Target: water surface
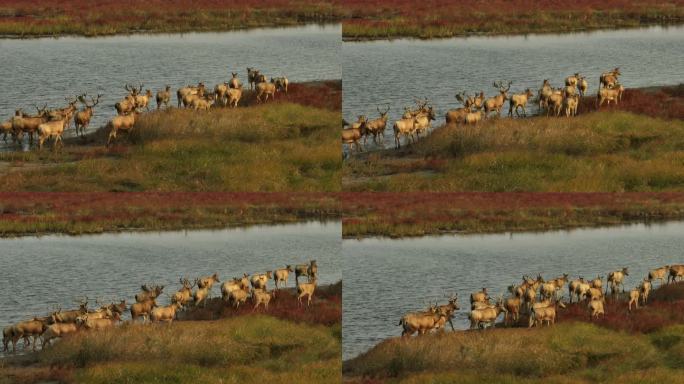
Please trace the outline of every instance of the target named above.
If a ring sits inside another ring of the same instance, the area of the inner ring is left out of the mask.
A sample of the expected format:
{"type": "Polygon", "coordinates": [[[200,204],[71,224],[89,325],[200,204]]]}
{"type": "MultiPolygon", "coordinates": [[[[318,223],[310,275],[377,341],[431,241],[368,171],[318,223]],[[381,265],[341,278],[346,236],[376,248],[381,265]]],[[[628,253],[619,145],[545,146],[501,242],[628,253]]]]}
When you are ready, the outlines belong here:
{"type": "MultiPolygon", "coordinates": [[[[535,276],[540,273],[546,278],[552,278],[567,272],[571,277],[595,277],[628,266],[630,274],[625,281],[625,289],[634,288],[647,274],[648,270],[664,265],[684,262],[684,222],[654,225],[634,225],[617,227],[541,233],[524,233],[485,235],[435,236],[407,239],[384,239],[344,240],[342,245],[344,282],[343,297],[343,358],[349,359],[365,351],[386,338],[401,335],[401,327],[396,325],[406,312],[426,309],[428,301],[445,303],[444,293],[458,293],[461,310],[455,314],[454,325],[462,330],[468,327],[469,294],[486,286],[493,297],[504,294],[508,285],[519,282],[524,274],[535,276]]],[[[567,295],[567,285],[562,292],[567,295]]]]}
{"type": "MultiPolygon", "coordinates": [[[[313,258],[318,261],[321,284],[329,284],[341,280],[340,240],[341,226],[339,222],[327,223],[312,222],[308,223],[271,226],[257,226],[244,229],[181,231],[154,233],[131,233],[92,235],[74,237],[62,236],[26,237],[0,240],[0,262],[3,266],[4,275],[0,283],[0,291],[5,292],[0,299],[0,322],[3,326],[36,316],[44,315],[53,307],[60,306],[65,309],[77,306],[75,300],[87,295],[93,308],[96,298],[112,301],[125,298],[130,304],[143,283],[166,285],[165,292],[172,293],[179,288],[179,276],[185,276],[191,279],[217,272],[221,281],[247,273],[261,273],[291,264],[306,263],[313,258]]],[[[212,296],[220,296],[220,286],[212,289],[212,296]]],[[[287,285],[294,287],[294,274],[287,285]]],[[[162,296],[160,304],[168,302],[168,297],[162,296]]]]}
{"type": "Polygon", "coordinates": [[[91,123],[91,129],[102,125],[115,114],[114,104],[128,93],[123,89],[125,82],[137,85],[141,82],[154,93],[168,84],[173,90],[172,103],[176,103],[175,90],[182,86],[203,81],[209,88],[231,78],[230,72],[238,72],[242,82],[246,83],[246,67],[256,67],[268,76],[286,76],[294,82],[341,78],[341,69],[339,61],[341,25],[310,25],[301,27],[259,29],[233,32],[137,35],[94,38],[77,37],[45,38],[25,40],[11,39],[0,39],[0,66],[2,73],[4,93],[0,98],[0,121],[13,116],[15,108],[22,108],[28,113],[35,113],[34,103],[42,106],[47,103],[50,108],[66,106],[64,98],[87,92],[91,95],[104,94],[91,123]]]}
{"type": "MultiPolygon", "coordinates": [[[[391,41],[349,42],[342,43],[343,88],[344,94],[343,115],[349,122],[361,114],[377,117],[376,106],[384,107],[390,104],[390,121],[385,139],[385,146],[394,146],[390,125],[403,114],[403,107],[414,105],[414,97],[429,97],[438,113],[433,126],[443,125],[446,110],[461,106],[454,96],[457,92],[466,91],[470,94],[483,90],[488,98],[498,93],[491,83],[499,80],[514,81],[510,91],[522,92],[529,87],[536,93],[544,79],[549,79],[554,87],[561,86],[566,76],[579,72],[586,76],[589,83],[589,93],[596,94],[600,73],[619,66],[623,75],[619,80],[627,87],[641,87],[684,83],[684,72],[681,65],[684,48],[684,26],[588,32],[584,33],[489,37],[477,37],[428,40],[403,39],[391,41]]],[[[509,108],[507,103],[502,113],[507,114],[509,108]]],[[[528,110],[536,114],[536,107],[528,110]]]]}

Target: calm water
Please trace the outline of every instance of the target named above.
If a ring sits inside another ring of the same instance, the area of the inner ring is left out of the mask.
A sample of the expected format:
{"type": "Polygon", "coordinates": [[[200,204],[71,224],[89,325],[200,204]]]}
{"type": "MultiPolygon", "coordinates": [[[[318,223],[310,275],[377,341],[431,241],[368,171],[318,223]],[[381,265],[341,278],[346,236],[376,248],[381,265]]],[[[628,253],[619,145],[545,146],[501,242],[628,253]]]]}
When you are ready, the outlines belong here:
{"type": "MultiPolygon", "coordinates": [[[[621,82],[627,87],[638,87],[684,83],[684,72],[681,65],[684,48],[684,27],[654,28],[649,29],[605,31],[577,34],[458,38],[439,40],[406,40],[367,42],[346,42],[342,44],[343,85],[344,89],[343,114],[348,121],[355,120],[359,114],[368,114],[374,119],[377,115],[376,106],[390,105],[390,126],[403,112],[403,107],[413,105],[414,97],[429,97],[438,113],[432,127],[443,124],[446,110],[461,106],[453,95],[466,90],[470,95],[483,89],[488,97],[499,93],[492,86],[492,82],[498,80],[514,81],[510,91],[521,92],[529,87],[536,92],[545,78],[549,78],[553,86],[561,86],[566,76],[579,72],[587,77],[590,94],[596,94],[600,73],[618,66],[622,70],[621,82]]],[[[394,144],[388,128],[385,139],[385,146],[389,147],[394,144]]],[[[502,113],[508,114],[507,102],[502,113]]]]}
{"type": "MultiPolygon", "coordinates": [[[[625,289],[631,289],[646,276],[649,269],[668,264],[684,262],[684,223],[678,222],[651,226],[641,225],[560,232],[464,236],[446,236],[396,240],[384,239],[344,240],[342,245],[344,282],[343,301],[343,358],[350,359],[388,337],[400,336],[402,328],[396,325],[405,312],[425,309],[429,301],[445,303],[444,293],[457,291],[462,309],[456,313],[454,323],[457,328],[466,329],[470,293],[487,286],[492,296],[504,294],[508,285],[520,282],[523,274],[534,276],[539,272],[548,279],[567,272],[573,278],[579,276],[592,277],[628,266],[630,274],[625,281],[625,289]]],[[[567,295],[567,286],[563,292],[567,295]]]]}
{"type": "Polygon", "coordinates": [[[0,98],[0,120],[4,121],[13,115],[16,108],[22,108],[29,113],[35,113],[34,104],[62,107],[66,104],[64,97],[79,94],[85,91],[94,96],[98,93],[104,94],[95,112],[91,128],[102,125],[115,114],[114,104],[127,93],[123,88],[126,82],[138,85],[140,81],[155,94],[167,84],[174,90],[172,103],[176,103],[175,90],[181,86],[202,81],[209,87],[231,78],[230,72],[238,72],[242,82],[246,83],[246,67],[256,67],[269,76],[286,76],[293,82],[342,78],[339,60],[341,25],[321,26],[314,25],[293,28],[263,29],[235,32],[121,36],[98,38],[65,37],[57,39],[47,38],[27,40],[0,39],[0,66],[2,73],[4,93],[0,98]]]}
{"type": "MultiPolygon", "coordinates": [[[[0,322],[3,326],[24,319],[46,314],[53,306],[60,305],[65,309],[76,306],[73,300],[87,295],[93,308],[95,298],[110,300],[126,299],[131,303],[143,283],[167,285],[166,292],[171,293],[178,289],[180,275],[192,278],[217,272],[221,281],[247,273],[263,272],[291,264],[305,263],[312,259],[318,260],[321,284],[335,283],[341,279],[340,241],[341,223],[309,223],[210,231],[110,234],[72,237],[62,236],[29,237],[0,240],[0,259],[4,273],[0,283],[0,291],[5,292],[0,299],[0,322]]],[[[213,287],[212,296],[220,296],[220,287],[213,287]]],[[[294,287],[294,275],[287,286],[294,287]]],[[[159,304],[169,300],[163,294],[159,304]]]]}

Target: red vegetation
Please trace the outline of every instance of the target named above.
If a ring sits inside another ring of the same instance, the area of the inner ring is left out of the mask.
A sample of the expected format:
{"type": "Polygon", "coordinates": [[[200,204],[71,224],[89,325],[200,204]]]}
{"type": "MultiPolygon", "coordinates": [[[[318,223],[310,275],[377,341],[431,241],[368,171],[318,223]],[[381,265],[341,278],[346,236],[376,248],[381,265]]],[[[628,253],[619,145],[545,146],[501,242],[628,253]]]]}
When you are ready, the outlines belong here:
{"type": "Polygon", "coordinates": [[[345,236],[383,235],[396,236],[458,231],[471,232],[538,230],[571,226],[613,224],[628,221],[660,220],[681,217],[684,206],[684,193],[494,193],[462,192],[411,192],[403,193],[381,192],[342,193],[343,231],[345,236]]]}
{"type": "Polygon", "coordinates": [[[7,28],[8,32],[22,35],[75,33],[90,35],[121,33],[140,31],[158,31],[223,30],[250,27],[284,25],[331,20],[338,20],[340,16],[336,9],[329,2],[314,0],[226,0],[196,0],[191,2],[180,0],[149,0],[144,2],[132,0],[108,0],[98,1],[76,0],[47,0],[43,1],[19,0],[0,0],[0,27],[16,25],[17,29],[7,28]]]}
{"type": "MultiPolygon", "coordinates": [[[[341,111],[342,99],[342,85],[341,80],[329,80],[325,81],[298,83],[293,83],[289,84],[287,93],[281,92],[277,92],[275,98],[275,102],[290,102],[306,106],[337,111],[341,111]]],[[[256,105],[256,93],[253,91],[246,90],[240,102],[240,106],[246,107],[256,105]]],[[[271,103],[270,99],[266,103],[271,103]]]]}
{"type": "MultiPolygon", "coordinates": [[[[668,119],[684,119],[684,84],[677,85],[679,86],[658,88],[652,91],[648,89],[626,89],[620,102],[619,105],[612,104],[608,106],[604,103],[600,110],[623,110],[639,114],[647,115],[652,117],[668,119]]],[[[580,113],[596,111],[596,96],[591,96],[582,99],[580,107],[578,108],[580,113]]]]}
{"type": "MultiPolygon", "coordinates": [[[[676,283],[657,288],[653,290],[646,307],[641,306],[630,313],[627,308],[627,299],[623,297],[617,301],[608,297],[604,306],[605,315],[592,322],[596,324],[607,328],[634,333],[650,333],[671,325],[684,323],[684,283],[676,283]]],[[[589,315],[585,304],[572,304],[560,312],[558,321],[589,321],[589,315]]]]}
{"type": "MultiPolygon", "coordinates": [[[[272,298],[267,311],[261,306],[258,311],[278,318],[298,322],[330,326],[340,323],[342,319],[342,282],[333,285],[317,287],[314,296],[314,300],[311,307],[307,308],[305,305],[300,307],[293,289],[284,289],[276,293],[276,297],[272,298]]],[[[219,298],[215,298],[208,301],[206,307],[200,308],[192,308],[183,315],[183,320],[211,320],[215,319],[249,315],[255,313],[251,300],[236,310],[219,298]]]]}
{"type": "MultiPolygon", "coordinates": [[[[635,334],[655,332],[667,326],[684,323],[684,283],[679,283],[660,286],[652,291],[646,306],[641,306],[637,309],[633,308],[632,312],[628,311],[628,298],[626,294],[622,294],[617,298],[612,298],[609,294],[604,305],[605,316],[601,316],[597,319],[590,319],[589,312],[586,302],[567,304],[566,308],[558,310],[557,322],[566,322],[571,321],[590,322],[606,328],[635,334]]],[[[516,326],[521,327],[528,327],[528,318],[525,314],[521,316],[516,326]]]]}
{"type": "Polygon", "coordinates": [[[515,33],[576,30],[596,28],[604,26],[626,26],[645,23],[675,22],[682,19],[682,7],[684,3],[680,0],[661,1],[657,0],[582,0],[567,2],[552,0],[500,0],[478,1],[454,0],[342,0],[346,13],[343,32],[346,37],[375,38],[399,36],[441,37],[475,33],[515,33]]]}
{"type": "Polygon", "coordinates": [[[62,231],[95,232],[131,229],[170,229],[200,227],[213,227],[254,223],[315,219],[339,219],[339,203],[337,195],[322,193],[189,193],[180,192],[160,193],[155,192],[131,193],[37,193],[27,192],[9,193],[0,193],[0,232],[6,235],[45,231],[62,231]],[[50,225],[46,228],[40,225],[46,223],[50,225]]]}

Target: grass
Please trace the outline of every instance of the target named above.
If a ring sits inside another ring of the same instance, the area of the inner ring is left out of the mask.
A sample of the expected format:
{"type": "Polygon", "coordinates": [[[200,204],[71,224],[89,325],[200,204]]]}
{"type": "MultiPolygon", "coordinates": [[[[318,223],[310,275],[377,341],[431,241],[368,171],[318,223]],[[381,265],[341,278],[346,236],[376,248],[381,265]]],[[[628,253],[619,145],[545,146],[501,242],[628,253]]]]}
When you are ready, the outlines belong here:
{"type": "Polygon", "coordinates": [[[111,330],[80,333],[56,343],[53,348],[22,358],[20,363],[9,363],[0,368],[0,383],[37,383],[53,380],[63,383],[189,383],[205,382],[224,383],[279,381],[294,382],[329,383],[339,380],[341,366],[340,325],[330,327],[299,324],[263,315],[251,315],[214,321],[190,321],[176,322],[169,326],[124,325],[111,330]]]}
{"type": "Polygon", "coordinates": [[[413,191],[562,192],[613,192],[682,191],[684,186],[684,101],[680,86],[658,93],[657,97],[667,98],[670,103],[655,105],[638,103],[638,98],[647,96],[645,92],[637,91],[628,92],[619,108],[605,108],[600,111],[593,110],[591,98],[584,102],[576,118],[533,117],[524,119],[492,118],[477,126],[444,126],[434,130],[430,135],[405,149],[378,151],[356,156],[345,162],[342,187],[347,191],[413,191]]]}
{"type": "Polygon", "coordinates": [[[426,39],[459,36],[539,33],[562,33],[611,28],[627,28],[658,24],[680,24],[684,19],[684,5],[681,0],[658,1],[616,0],[603,1],[585,0],[570,2],[561,2],[550,0],[528,0],[518,1],[494,0],[485,2],[436,0],[418,2],[414,0],[373,0],[369,1],[349,0],[344,2],[345,19],[343,25],[343,38],[347,40],[387,39],[403,37],[410,37],[426,39]]]}
{"type": "Polygon", "coordinates": [[[378,236],[399,237],[451,233],[483,233],[529,231],[541,231],[642,222],[654,222],[684,218],[684,193],[533,193],[411,192],[402,193],[386,192],[375,192],[355,193],[342,193],[343,238],[378,236]]]}
{"type": "MultiPolygon", "coordinates": [[[[340,323],[342,316],[342,281],[331,285],[321,285],[316,288],[311,309],[304,310],[299,306],[296,296],[296,291],[294,287],[280,289],[269,305],[267,315],[294,322],[315,325],[333,326],[340,323]]],[[[225,302],[218,298],[208,299],[206,307],[193,308],[183,313],[182,320],[212,320],[224,318],[238,317],[253,314],[253,309],[251,303],[236,310],[227,306],[225,302]]]]}
{"type": "MultiPolygon", "coordinates": [[[[406,339],[396,338],[388,339],[365,353],[345,363],[343,369],[348,382],[446,383],[455,381],[467,383],[485,382],[518,383],[594,383],[599,382],[652,383],[666,381],[678,381],[682,374],[684,354],[684,327],[681,312],[683,284],[679,283],[667,292],[657,289],[651,305],[633,312],[630,323],[638,324],[651,317],[659,317],[660,312],[678,317],[674,320],[653,328],[646,327],[625,331],[619,323],[624,320],[616,317],[601,324],[589,323],[585,308],[583,318],[574,318],[561,311],[559,315],[560,323],[540,329],[500,328],[485,331],[451,332],[406,339]],[[673,292],[679,292],[673,297],[667,296],[673,292]]],[[[626,302],[622,302],[620,310],[607,306],[607,312],[614,310],[625,313],[626,302]]]]}
{"type": "MultiPolygon", "coordinates": [[[[245,105],[253,105],[248,108],[218,109],[202,112],[173,108],[165,111],[145,113],[139,117],[134,130],[128,138],[124,133],[111,148],[103,147],[109,130],[101,128],[82,143],[76,138],[69,140],[61,151],[4,152],[0,154],[0,167],[5,169],[0,174],[0,189],[6,191],[242,191],[264,192],[285,191],[318,191],[334,192],[340,189],[341,165],[338,132],[340,116],[339,111],[302,105],[319,97],[339,98],[341,83],[337,81],[308,86],[294,87],[292,95],[279,95],[279,101],[254,107],[252,92],[246,96],[245,105]]],[[[319,107],[334,107],[329,100],[327,103],[317,102],[319,107]]]]}
{"type": "Polygon", "coordinates": [[[274,27],[300,25],[306,23],[336,22],[341,19],[340,9],[328,1],[310,0],[223,1],[211,0],[193,1],[191,7],[187,2],[179,0],[154,0],[143,2],[131,0],[94,2],[83,0],[72,0],[66,1],[50,0],[38,2],[25,0],[1,0],[0,5],[0,35],[23,37],[71,35],[96,36],[144,32],[149,33],[164,33],[202,31],[223,31],[262,27],[274,27]]]}
{"type": "Polygon", "coordinates": [[[95,332],[82,332],[56,342],[53,347],[39,352],[8,358],[0,362],[0,383],[14,383],[31,384],[53,380],[64,383],[196,383],[200,381],[224,383],[246,383],[270,381],[325,383],[339,381],[341,368],[342,281],[335,284],[317,288],[312,307],[308,309],[298,307],[292,289],[281,290],[270,304],[268,312],[253,313],[250,303],[236,311],[228,307],[219,299],[212,299],[205,308],[191,308],[179,314],[179,320],[170,325],[146,325],[125,323],[114,329],[95,332]]]}
{"type": "Polygon", "coordinates": [[[75,235],[107,232],[220,228],[261,224],[285,223],[309,220],[339,220],[341,213],[337,194],[299,192],[295,193],[194,193],[172,192],[166,193],[144,192],[114,193],[110,192],[52,193],[35,193],[27,192],[17,193],[1,192],[0,197],[0,237],[57,233],[75,235]]]}

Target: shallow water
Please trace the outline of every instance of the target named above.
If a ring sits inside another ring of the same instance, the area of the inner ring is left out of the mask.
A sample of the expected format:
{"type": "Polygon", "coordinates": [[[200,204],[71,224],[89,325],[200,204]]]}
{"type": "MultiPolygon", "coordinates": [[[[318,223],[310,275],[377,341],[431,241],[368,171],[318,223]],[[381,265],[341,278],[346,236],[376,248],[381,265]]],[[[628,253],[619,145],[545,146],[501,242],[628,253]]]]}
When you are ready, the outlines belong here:
{"type": "MultiPolygon", "coordinates": [[[[654,225],[634,225],[617,227],[554,232],[484,235],[459,235],[425,237],[414,239],[384,239],[344,240],[342,245],[344,285],[343,294],[343,359],[349,359],[387,338],[401,335],[401,327],[396,325],[405,313],[425,309],[430,302],[446,303],[445,293],[458,293],[460,309],[455,315],[454,326],[461,329],[468,328],[469,294],[486,286],[493,297],[505,294],[507,285],[520,282],[523,274],[534,276],[540,273],[546,278],[553,278],[567,272],[571,278],[605,276],[608,272],[628,266],[630,275],[625,279],[625,289],[633,288],[647,275],[648,270],[664,265],[684,262],[684,221],[654,225]]],[[[567,285],[562,292],[567,296],[567,285]]]]}
{"type": "MultiPolygon", "coordinates": [[[[237,72],[243,84],[247,83],[246,67],[256,67],[268,76],[287,76],[290,81],[297,82],[341,78],[341,69],[339,61],[341,25],[311,26],[261,29],[231,32],[117,36],[96,38],[71,37],[30,39],[31,40],[0,39],[0,65],[3,75],[3,94],[0,98],[0,122],[12,117],[16,108],[23,108],[26,113],[35,113],[34,103],[42,107],[46,102],[51,109],[67,105],[64,98],[86,92],[90,95],[103,94],[90,126],[90,131],[102,125],[115,114],[114,104],[127,93],[123,87],[126,82],[139,86],[140,81],[155,94],[167,84],[173,88],[172,105],[176,104],[175,90],[182,86],[203,81],[209,88],[231,78],[230,72],[237,72]]],[[[66,136],[74,134],[73,124],[66,136]]],[[[151,106],[156,107],[156,102],[152,99],[151,106]]]]}
{"type": "MultiPolygon", "coordinates": [[[[348,42],[342,43],[343,87],[344,94],[343,114],[347,121],[355,121],[358,115],[365,114],[374,118],[378,116],[376,105],[383,109],[388,103],[391,108],[384,142],[386,147],[394,146],[391,124],[402,115],[404,106],[414,106],[414,98],[428,97],[435,107],[437,118],[432,127],[443,124],[446,111],[461,106],[454,96],[457,92],[466,91],[471,95],[483,89],[488,97],[498,94],[491,82],[500,80],[513,81],[510,91],[520,93],[529,87],[536,93],[544,79],[549,79],[553,86],[560,87],[567,76],[579,72],[587,77],[590,94],[596,94],[600,73],[620,66],[622,74],[620,81],[626,88],[678,84],[684,82],[684,75],[681,64],[684,47],[684,27],[676,27],[602,31],[586,33],[491,37],[454,38],[439,40],[423,40],[405,39],[390,41],[348,42]]],[[[536,113],[537,109],[531,105],[527,112],[536,113]]],[[[501,114],[508,114],[507,102],[501,114]]]]}
{"type": "MultiPolygon", "coordinates": [[[[165,292],[170,294],[180,287],[178,281],[181,275],[191,279],[217,272],[220,280],[283,267],[287,264],[301,264],[315,258],[319,264],[320,284],[329,284],[341,280],[340,238],[341,226],[339,222],[326,223],[310,222],[309,223],[254,227],[240,229],[109,234],[71,237],[63,236],[26,237],[0,240],[0,262],[3,266],[3,278],[0,282],[0,291],[5,293],[0,299],[0,322],[3,326],[36,316],[42,316],[57,305],[64,309],[77,307],[76,299],[88,296],[91,309],[95,307],[95,299],[115,301],[125,298],[129,304],[135,301],[134,295],[139,292],[141,283],[166,285],[165,292]]],[[[216,286],[212,289],[212,296],[220,296],[220,287],[216,286]]],[[[162,295],[160,305],[168,302],[168,297],[162,295]]],[[[287,286],[294,287],[294,273],[287,286]]]]}

